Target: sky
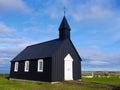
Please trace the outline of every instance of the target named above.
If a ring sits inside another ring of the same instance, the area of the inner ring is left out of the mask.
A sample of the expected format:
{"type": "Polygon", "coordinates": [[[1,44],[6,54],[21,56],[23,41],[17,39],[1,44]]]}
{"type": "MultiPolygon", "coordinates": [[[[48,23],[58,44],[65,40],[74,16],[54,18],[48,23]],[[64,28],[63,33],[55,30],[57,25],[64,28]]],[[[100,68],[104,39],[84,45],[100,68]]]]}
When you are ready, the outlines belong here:
{"type": "Polygon", "coordinates": [[[120,37],[120,1],[118,0],[0,0],[0,72],[9,72],[10,68],[10,61],[17,55],[27,46],[34,44],[39,43],[58,38],[59,33],[58,29],[64,15],[64,6],[66,9],[66,17],[69,24],[71,28],[71,39],[73,42],[78,52],[82,59],[82,71],[120,71],[120,37]]]}

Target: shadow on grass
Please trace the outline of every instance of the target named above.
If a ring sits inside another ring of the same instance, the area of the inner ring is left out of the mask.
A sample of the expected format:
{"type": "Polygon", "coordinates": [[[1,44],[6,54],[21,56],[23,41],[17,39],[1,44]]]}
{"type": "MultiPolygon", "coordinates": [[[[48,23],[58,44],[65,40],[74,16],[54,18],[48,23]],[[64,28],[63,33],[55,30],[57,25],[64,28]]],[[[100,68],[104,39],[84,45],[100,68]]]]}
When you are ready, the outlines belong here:
{"type": "Polygon", "coordinates": [[[9,80],[9,77],[3,77],[8,80],[9,80]]]}
{"type": "Polygon", "coordinates": [[[112,90],[120,90],[120,87],[113,87],[112,90]]]}
{"type": "Polygon", "coordinates": [[[36,82],[37,85],[42,85],[44,84],[40,82],[36,82]]]}

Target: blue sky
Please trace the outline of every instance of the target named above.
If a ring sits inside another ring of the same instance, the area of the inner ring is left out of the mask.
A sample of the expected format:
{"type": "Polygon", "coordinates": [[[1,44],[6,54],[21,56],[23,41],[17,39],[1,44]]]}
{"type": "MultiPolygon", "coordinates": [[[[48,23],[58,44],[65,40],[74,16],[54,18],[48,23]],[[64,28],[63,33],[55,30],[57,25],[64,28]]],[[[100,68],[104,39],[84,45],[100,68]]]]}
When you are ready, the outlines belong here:
{"type": "Polygon", "coordinates": [[[68,21],[71,28],[71,38],[75,46],[83,60],[82,63],[82,71],[120,71],[120,37],[120,1],[118,0],[47,0],[0,0],[0,72],[9,72],[10,64],[10,60],[11,60],[28,45],[34,44],[53,39],[58,38],[58,29],[64,14],[64,9],[62,8],[66,7],[66,17],[68,21]]]}

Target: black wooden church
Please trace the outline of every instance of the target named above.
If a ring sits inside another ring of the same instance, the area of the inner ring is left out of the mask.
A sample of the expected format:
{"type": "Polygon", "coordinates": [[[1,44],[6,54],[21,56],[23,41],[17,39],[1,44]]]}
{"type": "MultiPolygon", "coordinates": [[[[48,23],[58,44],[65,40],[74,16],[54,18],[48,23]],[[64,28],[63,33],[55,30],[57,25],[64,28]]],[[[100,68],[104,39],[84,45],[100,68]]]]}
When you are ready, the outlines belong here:
{"type": "Polygon", "coordinates": [[[60,38],[49,41],[32,45],[27,47],[11,61],[10,79],[11,80],[17,79],[20,80],[27,80],[40,81],[51,82],[55,82],[67,80],[77,80],[81,79],[81,58],[78,53],[73,44],[70,38],[70,30],[71,30],[65,16],[64,16],[60,26],[59,29],[59,37],[60,38]]]}

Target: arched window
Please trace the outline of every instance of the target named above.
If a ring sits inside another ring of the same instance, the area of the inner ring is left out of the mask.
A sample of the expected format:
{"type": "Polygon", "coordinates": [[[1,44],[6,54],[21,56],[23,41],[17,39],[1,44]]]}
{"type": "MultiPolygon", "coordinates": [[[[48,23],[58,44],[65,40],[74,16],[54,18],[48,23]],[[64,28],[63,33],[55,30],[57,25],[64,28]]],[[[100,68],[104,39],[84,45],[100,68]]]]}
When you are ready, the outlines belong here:
{"type": "Polygon", "coordinates": [[[29,61],[25,61],[24,71],[27,72],[29,72],[29,61]]]}
{"type": "Polygon", "coordinates": [[[43,59],[39,59],[38,62],[38,66],[37,71],[39,72],[43,72],[43,59]]]}
{"type": "Polygon", "coordinates": [[[19,62],[15,62],[14,68],[14,72],[18,72],[18,68],[19,62]]]}

